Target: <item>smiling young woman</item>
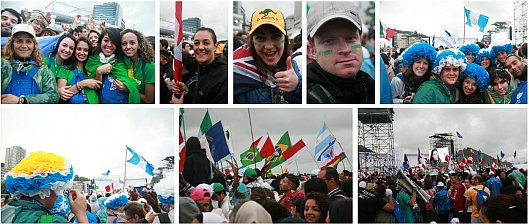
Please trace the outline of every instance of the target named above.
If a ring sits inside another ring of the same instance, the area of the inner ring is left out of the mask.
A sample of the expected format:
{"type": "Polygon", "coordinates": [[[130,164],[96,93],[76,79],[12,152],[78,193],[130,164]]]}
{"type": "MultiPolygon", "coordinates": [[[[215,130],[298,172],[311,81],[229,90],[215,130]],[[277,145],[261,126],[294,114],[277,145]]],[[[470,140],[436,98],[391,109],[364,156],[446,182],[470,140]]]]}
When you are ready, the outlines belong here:
{"type": "Polygon", "coordinates": [[[248,44],[236,49],[234,53],[234,103],[263,103],[267,104],[276,103],[301,103],[301,73],[297,65],[291,60],[290,55],[289,37],[286,32],[284,20],[282,12],[273,8],[265,7],[255,11],[252,16],[251,28],[248,38],[248,44]]]}
{"type": "Polygon", "coordinates": [[[168,84],[173,86],[174,92],[179,93],[185,92],[185,94],[181,94],[181,98],[177,99],[173,93],[171,103],[187,103],[226,104],[228,101],[228,83],[227,74],[228,68],[226,59],[220,56],[215,57],[215,50],[218,45],[215,31],[210,28],[202,27],[195,32],[193,39],[195,43],[193,47],[195,60],[197,65],[193,70],[196,71],[197,83],[195,87],[189,89],[183,82],[171,83],[168,84]]]}
{"type": "Polygon", "coordinates": [[[143,103],[154,103],[155,79],[154,51],[152,46],[141,32],[131,29],[127,29],[121,32],[121,45],[124,55],[124,64],[128,69],[129,77],[131,73],[138,83],[141,101],[143,103]]]}

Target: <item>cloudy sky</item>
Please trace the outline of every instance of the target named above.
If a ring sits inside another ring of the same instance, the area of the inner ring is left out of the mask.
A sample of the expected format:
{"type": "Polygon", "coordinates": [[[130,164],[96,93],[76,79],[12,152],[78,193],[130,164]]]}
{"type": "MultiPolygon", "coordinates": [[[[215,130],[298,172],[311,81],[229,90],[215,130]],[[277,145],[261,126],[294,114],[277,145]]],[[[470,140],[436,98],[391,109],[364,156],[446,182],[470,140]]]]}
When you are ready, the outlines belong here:
{"type": "MultiPolygon", "coordinates": [[[[513,3],[509,1],[488,1],[484,2],[470,1],[381,1],[379,19],[390,28],[409,31],[415,31],[430,36],[434,35],[439,36],[446,30],[454,36],[456,32],[460,37],[463,37],[464,21],[464,7],[473,11],[489,16],[489,21],[485,31],[492,28],[491,24],[495,22],[504,21],[513,21],[514,14],[513,3]]],[[[481,38],[483,34],[471,27],[466,26],[466,38],[481,38]]]]}
{"type": "MultiPolygon", "coordinates": [[[[182,19],[196,17],[201,19],[203,26],[212,28],[216,32],[218,40],[224,40],[228,38],[228,5],[226,1],[183,1],[182,19]]],[[[160,18],[174,23],[175,7],[174,1],[160,1],[160,18]]],[[[168,22],[161,22],[160,25],[162,27],[167,26],[168,22]]],[[[173,29],[174,25],[169,29],[173,29]]]]}
{"type": "Polygon", "coordinates": [[[455,135],[457,130],[462,136],[461,147],[471,147],[495,157],[502,150],[506,154],[505,158],[509,161],[513,161],[513,153],[517,151],[517,161],[523,161],[527,160],[527,109],[440,109],[395,109],[394,124],[394,137],[395,135],[394,147],[401,149],[406,153],[417,153],[417,147],[420,147],[422,153],[426,153],[429,148],[429,139],[428,137],[436,133],[452,133],[455,135]]]}
{"type": "MultiPolygon", "coordinates": [[[[1,110],[1,154],[4,159],[6,147],[19,146],[25,148],[27,157],[30,152],[39,151],[51,152],[68,158],[72,164],[76,174],[89,178],[98,177],[107,170],[111,171],[110,177],[122,176],[124,169],[126,144],[152,164],[155,168],[164,164],[161,160],[168,156],[174,156],[174,126],[175,122],[173,109],[141,109],[135,108],[131,109],[88,107],[64,107],[59,110],[55,107],[24,108],[20,109],[13,108],[1,110]]],[[[150,182],[150,176],[133,164],[127,163],[127,178],[147,178],[150,182]]],[[[127,159],[132,157],[130,152],[127,159]]]]}
{"type": "MultiPolygon", "coordinates": [[[[155,36],[155,1],[117,1],[120,5],[123,11],[123,19],[125,22],[127,28],[133,28],[140,31],[147,36],[155,36]]],[[[46,7],[53,1],[49,0],[29,1],[10,1],[2,1],[2,8],[7,7],[11,7],[18,11],[28,8],[29,11],[36,10],[44,11],[46,7]]],[[[85,9],[92,13],[93,10],[93,6],[111,1],[65,1],[67,5],[85,9]]],[[[73,8],[61,6],[57,3],[54,9],[68,12],[73,10],[73,8]]]]}
{"type": "MultiPolygon", "coordinates": [[[[305,153],[296,161],[300,171],[308,173],[317,168],[316,164],[312,157],[318,131],[322,128],[324,121],[342,146],[348,158],[352,162],[352,109],[250,109],[250,112],[255,140],[261,136],[266,136],[268,133],[274,145],[287,130],[294,145],[299,139],[303,139],[310,153],[305,153]]],[[[250,130],[250,126],[247,109],[208,109],[213,123],[220,121],[226,129],[231,129],[233,151],[238,163],[240,166],[240,159],[239,155],[244,151],[248,149],[252,142],[252,138],[250,130]]],[[[184,117],[186,137],[196,136],[205,113],[207,109],[185,109],[184,117]]],[[[297,172],[296,163],[293,163],[288,166],[289,172],[297,172]]],[[[281,170],[279,166],[273,169],[273,173],[277,173],[281,170]]],[[[256,167],[261,168],[264,162],[259,162],[256,167]]],[[[351,170],[350,165],[344,160],[344,164],[351,170]]],[[[342,162],[338,167],[339,170],[343,169],[342,162]]]]}

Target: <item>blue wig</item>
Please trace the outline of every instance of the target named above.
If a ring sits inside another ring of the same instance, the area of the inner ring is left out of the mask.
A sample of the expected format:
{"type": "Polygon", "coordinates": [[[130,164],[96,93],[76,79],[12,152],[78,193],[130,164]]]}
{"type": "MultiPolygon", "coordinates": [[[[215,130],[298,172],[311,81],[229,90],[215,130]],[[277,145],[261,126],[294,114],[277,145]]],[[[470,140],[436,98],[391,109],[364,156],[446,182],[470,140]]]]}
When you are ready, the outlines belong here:
{"type": "Polygon", "coordinates": [[[104,203],[105,207],[114,210],[116,210],[123,206],[124,206],[128,203],[128,199],[126,195],[124,194],[114,194],[107,198],[107,199],[104,203]]]}
{"type": "Polygon", "coordinates": [[[410,68],[417,59],[423,58],[427,59],[427,60],[429,64],[429,69],[431,70],[435,61],[436,53],[437,53],[434,47],[426,43],[415,43],[405,50],[402,55],[403,59],[403,65],[406,67],[410,68]]]}
{"type": "Polygon", "coordinates": [[[512,54],[512,47],[513,49],[512,43],[508,40],[503,40],[505,41],[500,41],[500,43],[494,44],[493,45],[491,49],[492,49],[491,51],[494,56],[496,56],[501,52],[505,52],[509,55],[510,54],[512,54]]]}
{"type": "Polygon", "coordinates": [[[489,84],[489,76],[487,71],[481,66],[473,63],[467,65],[465,70],[459,77],[459,81],[462,83],[467,76],[476,80],[476,85],[481,92],[485,91],[487,88],[489,84]]]}
{"type": "Polygon", "coordinates": [[[460,51],[456,49],[449,49],[438,52],[437,55],[434,66],[433,71],[436,74],[440,74],[444,66],[456,66],[460,68],[460,72],[463,72],[465,70],[467,63],[466,59],[466,55],[460,51]]]}
{"type": "Polygon", "coordinates": [[[480,47],[475,43],[468,43],[464,44],[458,49],[466,55],[472,54],[477,55],[480,49],[480,47]]]}
{"type": "Polygon", "coordinates": [[[481,48],[476,56],[476,63],[479,64],[480,64],[483,58],[484,57],[488,58],[492,67],[494,64],[495,59],[495,55],[492,54],[490,48],[483,48],[482,50],[481,48]]]}

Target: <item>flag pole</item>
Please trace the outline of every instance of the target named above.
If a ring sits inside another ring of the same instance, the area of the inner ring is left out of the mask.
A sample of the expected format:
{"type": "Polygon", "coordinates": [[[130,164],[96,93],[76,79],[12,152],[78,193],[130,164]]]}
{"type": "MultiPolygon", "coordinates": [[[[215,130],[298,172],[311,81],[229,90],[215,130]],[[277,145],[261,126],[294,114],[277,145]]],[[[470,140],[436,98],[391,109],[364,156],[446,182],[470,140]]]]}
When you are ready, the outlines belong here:
{"type": "Polygon", "coordinates": [[[299,173],[299,168],[296,160],[295,162],[298,175],[300,172],[299,173]]]}
{"type": "Polygon", "coordinates": [[[127,166],[127,154],[128,150],[127,147],[128,147],[126,144],[125,156],[125,160],[124,175],[124,180],[123,187],[123,191],[125,191],[126,181],[126,172],[127,168],[126,170],[127,166]]]}
{"type": "Polygon", "coordinates": [[[185,123],[184,116],[184,112],[181,111],[183,110],[181,107],[180,111],[182,119],[181,122],[182,123],[184,139],[183,138],[184,142],[185,143],[186,143],[187,137],[186,138],[185,123]]]}
{"type": "MultiPolygon", "coordinates": [[[[251,137],[251,141],[253,144],[254,140],[253,129],[251,117],[250,108],[247,108],[249,120],[250,127],[251,137]]],[[[253,160],[254,164],[254,168],[256,168],[255,154],[253,158],[254,162],[253,160]]]]}
{"type": "Polygon", "coordinates": [[[464,32],[463,45],[465,43],[466,37],[466,30],[465,21],[466,23],[465,18],[466,14],[465,10],[465,6],[464,8],[464,13],[463,20],[464,32]]]}

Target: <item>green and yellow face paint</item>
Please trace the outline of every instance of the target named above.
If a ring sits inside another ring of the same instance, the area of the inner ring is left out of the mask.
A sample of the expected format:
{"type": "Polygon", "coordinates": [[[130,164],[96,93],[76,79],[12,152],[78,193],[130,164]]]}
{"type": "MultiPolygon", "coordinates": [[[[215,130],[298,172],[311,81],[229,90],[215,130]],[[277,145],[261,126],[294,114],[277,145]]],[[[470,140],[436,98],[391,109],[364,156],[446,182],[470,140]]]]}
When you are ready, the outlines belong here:
{"type": "Polygon", "coordinates": [[[323,50],[325,51],[321,51],[317,52],[316,56],[316,60],[321,60],[326,58],[332,55],[333,53],[333,51],[331,50],[323,50]]]}

